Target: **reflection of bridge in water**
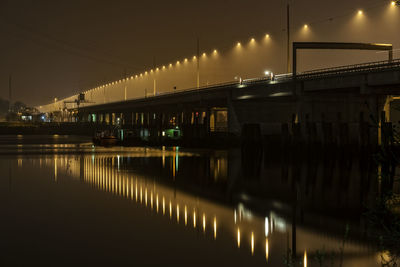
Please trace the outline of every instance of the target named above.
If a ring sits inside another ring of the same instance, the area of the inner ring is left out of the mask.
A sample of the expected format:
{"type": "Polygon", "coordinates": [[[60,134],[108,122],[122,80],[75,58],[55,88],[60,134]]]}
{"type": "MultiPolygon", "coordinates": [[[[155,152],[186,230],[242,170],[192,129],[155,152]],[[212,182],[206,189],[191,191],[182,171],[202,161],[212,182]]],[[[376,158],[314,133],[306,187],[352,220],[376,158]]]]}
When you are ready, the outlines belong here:
{"type": "MultiPolygon", "coordinates": [[[[186,159],[196,158],[199,164],[198,155],[187,154],[176,151],[161,151],[140,149],[151,157],[142,157],[138,154],[122,154],[118,156],[111,156],[98,154],[75,156],[70,155],[58,156],[52,162],[46,159],[45,164],[54,165],[55,177],[60,176],[61,172],[69,172],[68,176],[80,180],[96,189],[121,197],[141,206],[156,215],[169,218],[171,222],[184,226],[188,229],[201,233],[205,236],[213,239],[217,239],[222,236],[231,240],[231,245],[248,251],[258,257],[262,255],[271,263],[281,259],[287,249],[292,246],[290,237],[294,227],[281,208],[282,203],[275,201],[262,216],[250,209],[245,200],[240,201],[232,208],[203,197],[217,194],[214,188],[206,186],[200,195],[191,193],[181,189],[184,183],[178,174],[188,168],[186,159]],[[161,179],[151,172],[164,165],[165,169],[159,171],[167,175],[170,179],[161,179]],[[132,172],[128,166],[136,168],[140,164],[144,168],[132,172]],[[147,175],[143,170],[153,167],[147,175]],[[159,161],[159,165],[153,164],[159,161]]],[[[305,214],[304,225],[296,225],[296,250],[298,255],[302,255],[307,251],[308,257],[323,246],[326,251],[337,251],[344,234],[329,231],[330,225],[337,223],[341,220],[325,218],[327,224],[325,230],[307,226],[312,217],[305,214]]],[[[345,259],[363,266],[374,266],[378,259],[371,261],[373,255],[369,253],[371,248],[362,242],[351,237],[346,243],[345,252],[345,259]]],[[[216,158],[211,157],[205,160],[216,162],[208,165],[212,168],[208,171],[212,179],[216,179],[220,182],[229,183],[227,179],[228,169],[216,171],[213,169],[227,164],[217,160],[225,157],[217,154],[216,158]]],[[[193,185],[188,189],[193,192],[193,185]]],[[[252,198],[252,194],[246,196],[252,198]]]]}

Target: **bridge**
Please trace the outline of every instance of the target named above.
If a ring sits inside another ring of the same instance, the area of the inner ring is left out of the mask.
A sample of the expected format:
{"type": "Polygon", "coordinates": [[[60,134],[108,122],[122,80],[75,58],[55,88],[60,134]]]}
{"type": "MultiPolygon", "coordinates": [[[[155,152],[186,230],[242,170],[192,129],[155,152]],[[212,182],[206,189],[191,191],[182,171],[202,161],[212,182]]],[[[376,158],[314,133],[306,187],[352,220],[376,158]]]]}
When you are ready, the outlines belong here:
{"type": "Polygon", "coordinates": [[[61,111],[55,115],[62,121],[78,121],[91,124],[95,127],[120,124],[123,128],[137,129],[144,138],[165,135],[165,130],[174,128],[182,130],[192,137],[200,137],[219,132],[240,136],[245,124],[259,125],[261,134],[266,136],[297,135],[306,140],[318,140],[326,143],[357,144],[367,144],[380,142],[382,129],[387,124],[391,127],[393,123],[400,121],[400,111],[395,110],[400,102],[400,59],[389,61],[383,61],[310,71],[299,73],[294,78],[291,74],[277,75],[273,80],[265,77],[231,82],[205,87],[176,91],[148,97],[88,106],[61,111]]]}

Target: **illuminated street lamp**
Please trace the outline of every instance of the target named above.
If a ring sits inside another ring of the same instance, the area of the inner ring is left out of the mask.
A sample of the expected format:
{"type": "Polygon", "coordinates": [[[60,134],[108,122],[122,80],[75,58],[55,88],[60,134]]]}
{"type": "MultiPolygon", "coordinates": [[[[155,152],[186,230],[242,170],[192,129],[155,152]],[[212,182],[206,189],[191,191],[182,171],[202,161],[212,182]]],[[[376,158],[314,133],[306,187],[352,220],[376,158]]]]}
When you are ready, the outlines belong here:
{"type": "Polygon", "coordinates": [[[273,80],[274,79],[274,75],[272,71],[270,71],[266,70],[264,73],[264,74],[268,80],[273,80]]]}
{"type": "Polygon", "coordinates": [[[238,76],[235,76],[234,78],[235,80],[239,80],[239,84],[242,85],[243,81],[242,77],[238,76]]]}

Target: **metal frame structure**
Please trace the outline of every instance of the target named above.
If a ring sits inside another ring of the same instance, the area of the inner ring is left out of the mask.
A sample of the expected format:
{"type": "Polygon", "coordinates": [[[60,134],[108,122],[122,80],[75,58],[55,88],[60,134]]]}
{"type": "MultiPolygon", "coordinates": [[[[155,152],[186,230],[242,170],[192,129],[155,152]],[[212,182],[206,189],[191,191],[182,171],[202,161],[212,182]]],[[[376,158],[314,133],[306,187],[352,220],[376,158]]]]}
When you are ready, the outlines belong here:
{"type": "Polygon", "coordinates": [[[384,51],[388,51],[388,62],[392,62],[393,58],[393,48],[392,44],[386,44],[364,43],[352,43],[330,42],[293,42],[293,54],[292,71],[293,77],[296,77],[297,67],[297,50],[302,49],[307,49],[309,50],[314,49],[345,50],[367,50],[384,51]]]}

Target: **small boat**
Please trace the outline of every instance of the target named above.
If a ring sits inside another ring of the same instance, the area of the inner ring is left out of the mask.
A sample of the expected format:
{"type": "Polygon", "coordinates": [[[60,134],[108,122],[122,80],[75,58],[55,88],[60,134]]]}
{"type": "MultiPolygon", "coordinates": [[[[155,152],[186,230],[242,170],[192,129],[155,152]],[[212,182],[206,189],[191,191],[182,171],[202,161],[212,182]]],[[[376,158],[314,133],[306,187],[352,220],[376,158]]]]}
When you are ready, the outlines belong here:
{"type": "Polygon", "coordinates": [[[108,131],[98,131],[93,138],[93,142],[95,145],[104,146],[115,146],[118,142],[118,138],[114,135],[108,131]]]}

